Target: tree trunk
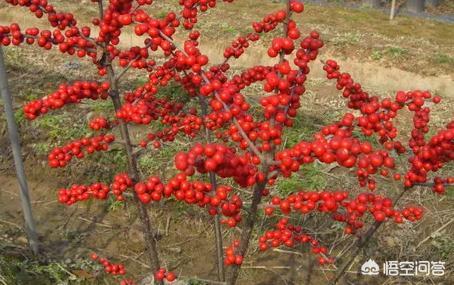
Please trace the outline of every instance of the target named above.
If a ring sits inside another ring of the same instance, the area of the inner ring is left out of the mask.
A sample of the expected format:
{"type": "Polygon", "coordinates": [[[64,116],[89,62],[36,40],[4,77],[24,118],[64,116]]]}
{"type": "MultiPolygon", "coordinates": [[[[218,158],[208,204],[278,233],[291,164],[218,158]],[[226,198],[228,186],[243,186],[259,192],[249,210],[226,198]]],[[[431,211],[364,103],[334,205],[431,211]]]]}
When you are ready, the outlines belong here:
{"type": "Polygon", "coordinates": [[[424,11],[424,6],[425,0],[407,0],[405,5],[405,9],[410,12],[415,13],[420,13],[424,11]]]}

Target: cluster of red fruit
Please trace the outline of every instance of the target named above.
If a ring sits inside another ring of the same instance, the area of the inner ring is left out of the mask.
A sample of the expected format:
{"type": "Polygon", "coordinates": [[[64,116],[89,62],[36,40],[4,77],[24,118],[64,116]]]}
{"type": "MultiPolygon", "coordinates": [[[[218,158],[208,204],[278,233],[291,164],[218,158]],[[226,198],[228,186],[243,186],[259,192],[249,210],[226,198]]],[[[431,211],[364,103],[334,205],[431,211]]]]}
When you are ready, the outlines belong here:
{"type": "MultiPolygon", "coordinates": [[[[183,171],[188,175],[193,175],[196,170],[200,173],[214,172],[219,176],[224,178],[231,177],[240,185],[244,186],[255,184],[257,169],[254,165],[250,163],[252,159],[250,155],[239,156],[233,149],[221,144],[204,144],[197,143],[186,153],[184,152],[180,152],[175,155],[175,166],[178,170],[183,171]]],[[[257,165],[260,162],[256,161],[257,165]]]]}
{"type": "Polygon", "coordinates": [[[109,129],[110,127],[110,125],[108,121],[105,117],[99,116],[101,117],[96,117],[90,120],[89,123],[89,128],[95,131],[98,131],[102,129],[109,129]]]}
{"type": "Polygon", "coordinates": [[[147,60],[149,57],[149,53],[148,49],[150,44],[150,40],[145,40],[147,46],[143,47],[134,46],[127,50],[118,52],[119,64],[122,67],[126,67],[129,65],[134,68],[139,69],[144,69],[146,68],[149,72],[153,70],[153,68],[157,63],[152,59],[147,60]]]}
{"type": "Polygon", "coordinates": [[[76,26],[63,31],[57,29],[51,30],[40,30],[35,27],[25,29],[25,32],[22,32],[18,24],[14,23],[9,26],[0,26],[0,43],[5,46],[12,44],[15,45],[19,45],[24,42],[30,45],[37,43],[39,47],[49,50],[55,45],[58,45],[59,49],[62,53],[67,53],[71,55],[75,54],[79,57],[90,56],[95,62],[97,54],[96,46],[93,40],[87,38],[90,34],[90,30],[87,26],[79,30],[76,26]]]}
{"type": "MultiPolygon", "coordinates": [[[[198,11],[204,12],[211,8],[215,7],[217,0],[179,0],[179,4],[184,7],[181,14],[184,19],[183,25],[185,29],[192,29],[197,22],[198,11]]],[[[233,0],[222,0],[225,2],[233,2],[233,0]]]]}
{"type": "Polygon", "coordinates": [[[434,179],[434,183],[433,188],[432,188],[434,192],[440,194],[444,194],[446,189],[445,190],[445,185],[453,185],[454,183],[454,177],[448,177],[444,179],[440,177],[435,177],[434,179]]]}
{"type": "Polygon", "coordinates": [[[153,177],[149,177],[147,181],[143,182],[136,183],[134,186],[134,190],[137,195],[139,199],[142,203],[147,204],[153,201],[160,201],[165,194],[168,198],[172,193],[164,193],[165,188],[159,177],[151,176],[153,177]]]}
{"type": "Polygon", "coordinates": [[[88,137],[72,141],[72,142],[64,146],[55,148],[49,153],[48,158],[48,163],[50,167],[55,168],[64,167],[75,157],[79,159],[83,158],[87,154],[91,154],[97,151],[107,151],[110,143],[111,143],[115,140],[115,136],[112,134],[102,134],[98,136],[88,137]]]}
{"type": "Polygon", "coordinates": [[[103,19],[96,19],[92,22],[99,27],[99,33],[96,41],[100,43],[110,43],[115,46],[120,42],[119,37],[121,33],[121,29],[123,26],[131,24],[132,20],[131,12],[133,0],[119,0],[117,1],[109,1],[109,5],[107,7],[103,12],[103,19]]]}
{"type": "Polygon", "coordinates": [[[160,130],[154,133],[148,133],[146,137],[139,142],[140,146],[145,148],[149,143],[153,141],[153,146],[158,149],[161,145],[161,142],[173,142],[178,134],[183,134],[190,138],[194,138],[198,133],[201,129],[203,121],[200,117],[192,114],[176,114],[178,115],[167,114],[161,120],[162,125],[171,125],[168,127],[164,127],[160,130]]]}
{"type": "MultiPolygon", "coordinates": [[[[415,140],[413,145],[411,145],[414,155],[409,160],[411,167],[405,176],[405,186],[410,187],[416,183],[425,183],[428,179],[428,172],[435,172],[442,168],[444,164],[448,163],[454,159],[454,146],[453,142],[454,138],[454,120],[446,126],[446,129],[440,131],[429,139],[426,143],[423,136],[421,140],[415,140]]],[[[433,191],[442,195],[445,192],[444,183],[452,184],[454,180],[452,176],[445,179],[434,179],[434,184],[433,191]]],[[[415,128],[412,133],[415,137],[419,136],[415,128]]],[[[415,118],[415,124],[418,122],[415,118]]]]}
{"type": "Polygon", "coordinates": [[[171,282],[175,281],[177,277],[176,276],[173,272],[168,271],[164,268],[160,268],[154,275],[155,279],[160,281],[165,279],[169,282],[171,282]]]}
{"type": "Polygon", "coordinates": [[[119,173],[114,176],[114,180],[112,184],[111,185],[112,193],[117,197],[115,198],[119,201],[123,201],[124,199],[123,194],[127,189],[132,188],[133,184],[133,182],[129,175],[125,173],[119,173]]]}
{"type": "Polygon", "coordinates": [[[69,26],[73,26],[77,24],[76,20],[74,18],[73,14],[69,13],[63,13],[57,12],[51,4],[48,4],[48,0],[6,0],[4,1],[15,6],[18,5],[29,8],[30,12],[34,13],[37,18],[42,18],[44,14],[47,14],[49,23],[54,27],[57,27],[62,30],[69,26]]]}
{"type": "Polygon", "coordinates": [[[364,226],[364,222],[360,220],[365,214],[369,212],[377,222],[383,222],[388,219],[392,219],[397,223],[402,223],[404,218],[410,221],[415,221],[421,219],[423,212],[422,208],[410,206],[399,211],[394,208],[392,200],[372,193],[362,193],[350,200],[348,198],[348,192],[300,192],[294,193],[285,198],[273,197],[271,201],[272,205],[265,208],[265,214],[272,215],[274,211],[274,207],[278,206],[283,214],[288,215],[292,212],[300,213],[304,215],[316,211],[323,213],[330,213],[332,217],[335,221],[346,223],[345,232],[351,235],[364,226]]]}
{"type": "Polygon", "coordinates": [[[71,205],[77,202],[92,199],[104,200],[108,198],[110,191],[115,196],[117,201],[123,201],[124,199],[123,193],[128,189],[132,187],[133,183],[131,178],[127,174],[123,173],[119,173],[115,175],[114,180],[110,186],[110,187],[103,183],[98,182],[87,186],[83,185],[73,185],[68,189],[59,189],[58,194],[58,198],[59,202],[64,204],[71,205]]]}
{"type": "MultiPolygon", "coordinates": [[[[353,137],[353,115],[348,113],[339,123],[324,127],[321,132],[314,134],[314,141],[303,141],[290,148],[277,153],[276,160],[280,162],[280,169],[284,175],[288,175],[292,172],[298,171],[301,164],[312,163],[315,159],[328,164],[336,162],[340,165],[349,168],[357,166],[356,174],[361,186],[367,186],[373,191],[376,187],[376,181],[368,176],[376,173],[381,166],[392,170],[395,166],[394,160],[387,151],[382,150],[378,151],[374,151],[372,145],[368,142],[363,142],[353,137]]],[[[387,176],[389,171],[384,168],[380,174],[387,176]]]]}
{"type": "Polygon", "coordinates": [[[169,180],[167,184],[162,183],[160,179],[155,176],[149,177],[147,181],[135,184],[134,189],[141,202],[147,204],[153,201],[159,201],[164,198],[168,198],[174,196],[177,201],[183,201],[189,204],[196,204],[202,207],[207,207],[210,214],[214,215],[218,213],[218,209],[220,209],[221,214],[227,218],[221,222],[228,225],[230,227],[234,227],[241,220],[240,211],[242,207],[242,202],[238,195],[232,195],[229,199],[229,194],[232,190],[231,187],[220,185],[216,188],[214,195],[209,194],[213,190],[210,183],[195,181],[188,181],[186,174],[180,173],[169,180]]]}
{"type": "Polygon", "coordinates": [[[138,124],[149,124],[153,121],[159,120],[164,126],[158,131],[154,133],[148,133],[146,137],[141,140],[139,144],[142,147],[146,147],[152,141],[155,148],[159,148],[162,142],[166,142],[173,141],[177,135],[181,133],[191,138],[195,137],[202,127],[203,123],[203,119],[197,115],[196,109],[191,108],[186,112],[182,111],[184,106],[181,102],[174,102],[161,98],[156,98],[152,93],[144,91],[142,87],[134,92],[128,93],[125,99],[126,103],[116,112],[116,117],[126,122],[132,122],[138,124]]]}
{"type": "Polygon", "coordinates": [[[246,36],[240,36],[231,43],[231,45],[224,50],[224,57],[227,61],[230,57],[239,58],[250,45],[250,42],[255,42],[259,40],[260,36],[256,33],[251,33],[246,36]]]}
{"type": "Polygon", "coordinates": [[[151,122],[162,118],[166,118],[166,116],[177,116],[183,108],[183,103],[175,102],[161,98],[157,98],[151,93],[143,90],[143,88],[140,88],[134,92],[127,93],[125,97],[126,102],[116,113],[116,117],[126,122],[131,122],[137,124],[142,124],[147,125],[151,122]]]}
{"type": "Polygon", "coordinates": [[[118,275],[124,275],[126,274],[126,270],[123,264],[116,264],[109,262],[109,260],[105,258],[99,257],[96,253],[92,253],[90,257],[91,257],[92,260],[97,262],[103,266],[105,271],[107,274],[118,275]]]}
{"type": "Polygon", "coordinates": [[[224,264],[227,265],[241,265],[243,262],[243,256],[239,255],[235,253],[237,248],[240,246],[240,241],[238,240],[234,240],[230,246],[229,246],[224,250],[225,254],[224,264]]]}
{"type": "Polygon", "coordinates": [[[334,259],[330,257],[325,257],[329,250],[325,247],[320,245],[318,241],[309,235],[304,233],[301,226],[296,226],[289,224],[289,218],[282,218],[276,225],[276,230],[272,231],[270,230],[265,232],[259,239],[259,248],[262,252],[270,248],[275,248],[284,245],[288,247],[294,247],[300,244],[304,244],[308,243],[311,247],[312,253],[319,256],[318,261],[320,265],[322,265],[334,262],[334,259]]]}
{"type": "MultiPolygon", "coordinates": [[[[208,56],[201,54],[200,50],[197,47],[198,42],[195,40],[185,41],[184,47],[184,51],[175,51],[175,67],[178,71],[182,71],[191,70],[196,73],[199,73],[202,69],[202,68],[208,64],[208,56]]],[[[197,83],[195,79],[192,80],[195,85],[197,83]]]]}
{"type": "Polygon", "coordinates": [[[165,18],[163,19],[154,18],[150,16],[143,10],[138,10],[135,18],[135,22],[140,23],[135,26],[134,30],[136,35],[139,36],[146,34],[150,37],[150,49],[155,51],[160,47],[166,55],[170,55],[171,52],[174,48],[171,42],[166,39],[168,37],[172,37],[180,23],[175,13],[169,12],[165,18]]]}
{"type": "Polygon", "coordinates": [[[108,97],[109,83],[106,82],[100,83],[93,81],[77,81],[70,85],[64,84],[60,85],[57,91],[42,98],[28,102],[23,109],[26,117],[31,120],[35,119],[39,116],[46,113],[50,110],[59,109],[68,104],[77,103],[84,99],[90,99],[94,100],[101,99],[105,99],[108,97]]]}
{"type": "Polygon", "coordinates": [[[58,198],[59,202],[67,205],[71,205],[77,202],[81,201],[85,201],[92,198],[97,199],[103,200],[107,199],[110,190],[108,186],[102,183],[95,183],[89,186],[81,185],[73,185],[68,189],[63,188],[58,190],[58,198]]]}

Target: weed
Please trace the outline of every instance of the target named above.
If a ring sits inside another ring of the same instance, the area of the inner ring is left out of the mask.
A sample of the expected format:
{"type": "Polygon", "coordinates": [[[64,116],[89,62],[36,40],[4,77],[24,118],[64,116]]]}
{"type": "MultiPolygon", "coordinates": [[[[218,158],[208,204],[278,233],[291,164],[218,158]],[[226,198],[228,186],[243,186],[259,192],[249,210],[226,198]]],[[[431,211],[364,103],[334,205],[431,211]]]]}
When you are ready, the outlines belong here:
{"type": "Polygon", "coordinates": [[[454,65],[454,57],[452,57],[448,55],[441,53],[436,53],[433,58],[432,61],[438,64],[441,64],[454,65]]]}
{"type": "Polygon", "coordinates": [[[112,212],[123,208],[125,204],[123,201],[118,201],[114,198],[111,196],[109,200],[107,201],[108,203],[108,210],[112,212]]]}
{"type": "Polygon", "coordinates": [[[388,47],[386,50],[386,54],[395,59],[400,59],[406,57],[408,54],[408,50],[404,48],[398,47],[388,47]]]}
{"type": "Polygon", "coordinates": [[[383,57],[383,52],[379,50],[374,49],[372,52],[372,53],[370,57],[373,60],[381,60],[383,57]]]}

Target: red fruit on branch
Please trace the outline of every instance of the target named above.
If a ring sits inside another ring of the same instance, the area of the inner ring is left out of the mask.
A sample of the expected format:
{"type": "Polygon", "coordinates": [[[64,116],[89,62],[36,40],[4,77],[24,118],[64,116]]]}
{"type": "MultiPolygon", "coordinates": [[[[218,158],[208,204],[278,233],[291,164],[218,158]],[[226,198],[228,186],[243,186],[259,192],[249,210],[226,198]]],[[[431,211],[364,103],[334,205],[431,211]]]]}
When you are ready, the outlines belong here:
{"type": "MultiPolygon", "coordinates": [[[[6,0],[9,5],[26,7],[38,18],[46,16],[50,25],[49,29],[25,28],[16,23],[0,26],[0,45],[36,45],[47,51],[56,46],[61,54],[91,59],[101,81],[77,81],[59,86],[56,92],[24,104],[24,115],[31,120],[71,104],[111,98],[116,112],[102,114],[89,121],[89,128],[102,134],[72,141],[63,146],[54,148],[48,156],[49,166],[56,168],[66,166],[75,157],[79,159],[96,152],[108,151],[115,138],[113,134],[121,133],[128,171],[117,173],[109,183],[96,182],[89,185],[74,185],[58,190],[58,201],[67,205],[91,199],[106,200],[111,194],[116,200],[129,202],[129,197],[134,196],[140,211],[154,280],[173,282],[177,275],[160,267],[153,235],[144,204],[172,199],[176,202],[200,207],[216,218],[216,233],[220,232],[219,225],[230,227],[241,226],[241,237],[224,250],[224,264],[233,266],[229,284],[235,283],[238,271],[244,260],[263,200],[269,199],[269,205],[264,207],[265,218],[281,217],[274,228],[266,231],[259,238],[260,251],[282,246],[291,247],[307,244],[322,266],[334,262],[325,246],[300,225],[291,221],[307,214],[323,215],[344,226],[344,234],[355,234],[371,222],[375,225],[391,221],[396,223],[419,221],[424,213],[420,205],[409,205],[399,209],[390,198],[378,193],[383,192],[380,176],[392,178],[398,187],[407,189],[433,181],[433,191],[442,195],[454,178],[436,176],[444,166],[454,160],[454,120],[438,131],[432,132],[429,124],[432,105],[440,103],[442,99],[426,91],[397,91],[395,96],[387,98],[371,95],[333,60],[326,60],[323,67],[327,78],[332,80],[346,102],[345,110],[338,120],[324,125],[310,137],[292,142],[287,140],[288,130],[297,128],[297,119],[303,105],[311,63],[317,59],[324,42],[316,30],[304,35],[293,16],[304,11],[302,1],[290,0],[287,7],[268,14],[252,24],[251,30],[236,37],[223,51],[223,61],[214,65],[212,58],[202,52],[201,39],[204,33],[196,29],[200,14],[219,5],[216,0],[179,0],[179,9],[154,15],[144,6],[153,4],[153,0],[114,0],[98,2],[99,17],[92,20],[93,27],[80,26],[72,14],[58,11],[45,0],[6,0]],[[265,198],[279,188],[279,182],[299,173],[306,174],[303,166],[316,163],[328,164],[346,169],[356,177],[359,185],[364,191],[355,196],[346,191],[307,191],[293,192],[283,197],[265,198]],[[171,177],[140,177],[147,172],[138,162],[140,155],[152,148],[155,153],[170,146],[177,147],[173,160],[176,171],[171,177]],[[274,64],[251,66],[231,73],[229,62],[256,48],[256,42],[266,35],[270,39],[265,56],[277,59],[274,64]],[[412,117],[408,142],[398,123],[404,108],[412,117]],[[121,86],[121,79],[131,68],[144,75],[144,80],[131,81],[133,85],[121,86]],[[122,41],[126,25],[143,44],[126,48],[122,41]],[[252,103],[247,91],[259,89],[258,105],[252,103]],[[179,86],[168,92],[160,92],[171,83],[179,86]],[[112,134],[103,134],[108,129],[112,134]],[[136,124],[133,131],[128,128],[136,124]]],[[[117,275],[126,274],[124,267],[92,254],[91,259],[102,264],[106,273],[117,275]]],[[[122,279],[121,285],[134,284],[132,279],[122,279]]],[[[218,246],[218,259],[222,259],[222,246],[218,246]]]]}

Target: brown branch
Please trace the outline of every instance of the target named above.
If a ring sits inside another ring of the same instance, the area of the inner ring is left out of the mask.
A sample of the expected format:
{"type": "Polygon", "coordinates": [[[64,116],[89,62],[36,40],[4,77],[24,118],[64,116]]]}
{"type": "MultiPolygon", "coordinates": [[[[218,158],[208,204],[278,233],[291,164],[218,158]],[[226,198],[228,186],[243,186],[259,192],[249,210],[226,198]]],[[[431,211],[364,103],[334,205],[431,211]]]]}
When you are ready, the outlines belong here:
{"type": "MultiPolygon", "coordinates": [[[[214,217],[215,223],[214,227],[215,233],[215,241],[216,251],[217,265],[218,281],[225,282],[225,274],[223,258],[223,243],[219,212],[214,217]]],[[[207,115],[207,103],[204,97],[199,95],[199,102],[202,110],[203,120],[205,120],[205,116],[207,115]]],[[[213,171],[209,172],[209,177],[211,185],[212,191],[215,192],[217,187],[216,174],[213,171]]],[[[205,137],[205,139],[208,144],[211,140],[210,133],[204,121],[205,137]]]]}
{"type": "MultiPolygon", "coordinates": [[[[151,268],[155,273],[160,268],[160,264],[156,244],[156,237],[152,228],[150,220],[146,206],[142,203],[140,201],[136,193],[134,193],[134,200],[139,212],[139,216],[141,220],[145,243],[146,245],[151,268]]],[[[125,143],[123,144],[127,155],[128,168],[134,182],[138,182],[140,178],[137,161],[133,153],[133,148],[129,132],[128,125],[123,121],[121,119],[119,123],[121,136],[125,143]]],[[[115,72],[110,58],[106,56],[106,61],[102,63],[107,69],[107,73],[110,85],[109,95],[112,100],[116,113],[122,106],[119,93],[118,82],[115,78],[115,72]]],[[[99,14],[102,21],[103,15],[103,0],[98,1],[99,14]]],[[[103,55],[109,54],[105,43],[103,46],[103,55]]],[[[163,281],[155,281],[156,284],[162,285],[163,281]]]]}

